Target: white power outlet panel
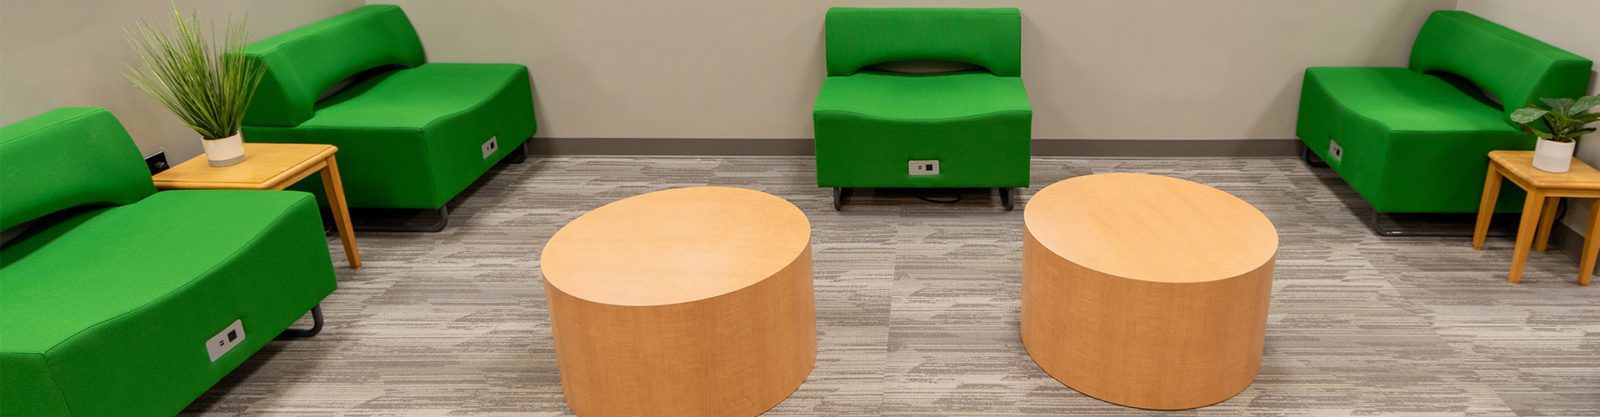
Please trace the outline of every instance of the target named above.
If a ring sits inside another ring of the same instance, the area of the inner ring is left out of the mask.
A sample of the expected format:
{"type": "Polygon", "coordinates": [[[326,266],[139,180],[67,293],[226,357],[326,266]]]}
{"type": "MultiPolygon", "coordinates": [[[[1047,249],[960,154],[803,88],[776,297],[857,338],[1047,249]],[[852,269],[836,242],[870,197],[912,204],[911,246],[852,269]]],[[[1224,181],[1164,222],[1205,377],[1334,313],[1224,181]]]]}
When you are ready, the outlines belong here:
{"type": "Polygon", "coordinates": [[[485,160],[495,153],[494,152],[498,150],[497,136],[493,136],[481,145],[482,156],[485,160]]]}
{"type": "Polygon", "coordinates": [[[909,160],[908,165],[909,175],[916,176],[939,175],[940,171],[940,160],[909,160]]]}
{"type": "Polygon", "coordinates": [[[241,320],[236,320],[221,332],[206,341],[206,347],[210,360],[214,362],[231,350],[244,340],[245,335],[241,320]]]}
{"type": "Polygon", "coordinates": [[[1330,139],[1330,142],[1328,154],[1333,161],[1342,161],[1343,152],[1342,148],[1337,141],[1330,139]]]}

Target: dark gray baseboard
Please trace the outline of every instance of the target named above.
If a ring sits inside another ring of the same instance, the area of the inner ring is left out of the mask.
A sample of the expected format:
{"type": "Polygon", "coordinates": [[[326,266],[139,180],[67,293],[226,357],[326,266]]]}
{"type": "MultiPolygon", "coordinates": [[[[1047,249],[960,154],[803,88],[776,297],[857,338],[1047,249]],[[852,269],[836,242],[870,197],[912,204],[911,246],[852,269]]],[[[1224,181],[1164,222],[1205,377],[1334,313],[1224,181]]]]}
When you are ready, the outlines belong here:
{"type": "Polygon", "coordinates": [[[528,142],[530,153],[537,155],[629,155],[656,156],[795,156],[810,155],[814,153],[811,139],[725,139],[669,138],[646,139],[636,138],[552,138],[534,137],[528,142]]]}
{"type": "Polygon", "coordinates": [[[1581,254],[1584,241],[1584,237],[1577,231],[1569,226],[1558,220],[1552,228],[1549,244],[1551,248],[1559,251],[1567,255],[1575,262],[1581,261],[1581,254]]]}
{"type": "MultiPolygon", "coordinates": [[[[650,155],[673,156],[801,156],[813,154],[813,140],[808,138],[792,139],[702,139],[680,138],[647,139],[637,138],[549,138],[535,137],[529,143],[529,151],[536,155],[650,155]]],[[[1034,139],[1032,143],[1032,153],[1036,156],[1124,157],[1286,157],[1298,155],[1298,139],[1178,140],[1100,139],[1034,139]]]]}
{"type": "Polygon", "coordinates": [[[1295,139],[1156,140],[1100,139],[1081,139],[1039,140],[1032,140],[1033,156],[1129,157],[1281,157],[1298,156],[1300,140],[1295,139]]]}

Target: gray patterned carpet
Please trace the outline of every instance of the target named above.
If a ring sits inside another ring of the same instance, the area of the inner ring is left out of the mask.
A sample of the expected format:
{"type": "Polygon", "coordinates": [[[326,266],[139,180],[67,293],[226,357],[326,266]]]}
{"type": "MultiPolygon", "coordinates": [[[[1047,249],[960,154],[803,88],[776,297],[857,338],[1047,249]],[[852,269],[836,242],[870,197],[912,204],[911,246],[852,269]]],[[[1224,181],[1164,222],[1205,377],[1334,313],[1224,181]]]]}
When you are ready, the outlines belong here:
{"type": "Polygon", "coordinates": [[[340,289],[323,303],[330,327],[313,339],[273,343],[193,404],[186,414],[214,416],[457,416],[553,416],[570,414],[562,400],[536,257],[544,241],[567,221],[606,202],[649,191],[681,186],[726,185],[758,189],[790,199],[813,221],[820,353],[810,380],[767,415],[953,415],[1394,416],[1600,416],[1600,286],[1577,287],[1575,262],[1558,252],[1533,253],[1522,285],[1505,284],[1512,243],[1492,238],[1485,251],[1474,251],[1463,238],[1376,238],[1360,223],[1365,210],[1352,191],[1325,169],[1309,169],[1296,159],[1034,159],[1034,191],[1062,178],[1101,172],[1144,172],[1190,179],[1229,191],[1256,205],[1278,226],[1281,240],[1263,367],[1253,386],[1229,401],[1199,410],[1159,413],[1113,406],[1068,390],[1036,367],[1021,347],[1018,330],[1022,210],[1001,212],[994,196],[970,191],[953,206],[924,202],[906,194],[859,192],[843,213],[831,210],[829,192],[815,187],[810,158],[768,157],[708,158],[563,157],[534,159],[497,170],[454,210],[451,227],[439,234],[360,234],[365,268],[348,271],[334,242],[340,289]]]}

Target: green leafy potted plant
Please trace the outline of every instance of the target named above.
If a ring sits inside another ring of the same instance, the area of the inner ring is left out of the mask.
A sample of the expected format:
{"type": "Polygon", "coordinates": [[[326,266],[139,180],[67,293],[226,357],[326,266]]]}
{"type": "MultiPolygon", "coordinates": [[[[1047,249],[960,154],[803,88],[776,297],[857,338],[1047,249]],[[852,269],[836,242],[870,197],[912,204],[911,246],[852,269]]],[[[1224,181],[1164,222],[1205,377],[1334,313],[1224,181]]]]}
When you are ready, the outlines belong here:
{"type": "Polygon", "coordinates": [[[1583,135],[1596,132],[1597,128],[1587,126],[1600,120],[1600,113],[1589,111],[1600,104],[1600,96],[1586,96],[1576,100],[1564,98],[1558,99],[1545,98],[1541,99],[1545,106],[1530,105],[1517,110],[1511,114],[1511,119],[1520,125],[1524,131],[1538,138],[1533,163],[1536,168],[1553,173],[1563,173],[1568,171],[1576,146],[1576,140],[1583,135]]]}
{"type": "Polygon", "coordinates": [[[125,35],[142,60],[142,66],[129,65],[126,75],[137,87],[155,99],[202,137],[202,144],[211,166],[228,166],[244,161],[241,127],[244,114],[265,71],[264,64],[242,55],[246,34],[243,23],[227,22],[224,36],[219,39],[210,31],[202,30],[197,13],[185,16],[175,8],[173,33],[163,33],[143,21],[125,35]]]}

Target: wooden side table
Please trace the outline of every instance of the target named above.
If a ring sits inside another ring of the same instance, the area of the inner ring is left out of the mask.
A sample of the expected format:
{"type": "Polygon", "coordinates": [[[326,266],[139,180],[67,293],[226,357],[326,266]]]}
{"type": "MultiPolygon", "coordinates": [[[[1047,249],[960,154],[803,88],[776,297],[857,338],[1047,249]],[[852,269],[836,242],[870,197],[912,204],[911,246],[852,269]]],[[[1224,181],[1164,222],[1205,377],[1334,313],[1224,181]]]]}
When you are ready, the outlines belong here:
{"type": "MultiPolygon", "coordinates": [[[[1528,192],[1515,242],[1512,262],[1508,282],[1519,283],[1531,246],[1542,253],[1546,249],[1560,198],[1600,198],[1600,172],[1575,157],[1567,173],[1551,173],[1532,167],[1533,152],[1499,150],[1488,153],[1490,161],[1472,244],[1474,249],[1482,250],[1503,178],[1507,178],[1528,192]]],[[[1578,281],[1578,285],[1589,285],[1595,265],[1597,250],[1596,234],[1600,232],[1600,199],[1591,208],[1589,232],[1582,251],[1578,281]]]]}
{"type": "Polygon", "coordinates": [[[210,167],[203,155],[192,158],[167,170],[154,175],[153,180],[156,187],[163,190],[192,189],[282,190],[319,171],[334,219],[336,228],[351,268],[359,268],[361,264],[334,154],[338,151],[334,145],[318,144],[244,143],[246,160],[235,165],[224,167],[210,167]]]}

